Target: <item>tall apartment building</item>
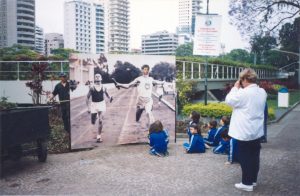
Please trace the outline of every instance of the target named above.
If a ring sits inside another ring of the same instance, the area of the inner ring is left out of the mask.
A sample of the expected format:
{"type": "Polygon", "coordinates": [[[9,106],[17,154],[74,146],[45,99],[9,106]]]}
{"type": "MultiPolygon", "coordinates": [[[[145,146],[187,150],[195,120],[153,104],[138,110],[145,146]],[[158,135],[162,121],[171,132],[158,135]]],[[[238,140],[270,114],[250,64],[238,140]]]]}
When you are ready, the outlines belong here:
{"type": "Polygon", "coordinates": [[[143,35],[142,38],[142,54],[161,55],[175,55],[176,50],[178,46],[178,35],[173,33],[169,33],[166,31],[162,31],[153,34],[147,35],[143,35]]]}
{"type": "Polygon", "coordinates": [[[29,47],[32,49],[35,49],[35,0],[0,0],[0,47],[9,47],[15,44],[18,44],[29,47]]]}
{"type": "Polygon", "coordinates": [[[41,54],[44,54],[45,50],[44,52],[44,32],[42,28],[38,26],[36,26],[35,31],[35,51],[41,54]]]}
{"type": "Polygon", "coordinates": [[[73,49],[82,53],[100,53],[105,52],[105,35],[104,12],[104,8],[98,1],[76,0],[72,0],[65,2],[64,12],[65,16],[64,22],[65,48],[69,48],[73,49]]]}
{"type": "Polygon", "coordinates": [[[109,2],[108,23],[109,27],[108,28],[109,32],[108,33],[108,48],[109,52],[129,52],[129,41],[130,37],[129,28],[129,0],[110,0],[109,2]]]}
{"type": "Polygon", "coordinates": [[[64,42],[63,35],[58,33],[47,33],[49,34],[45,34],[45,54],[46,56],[50,56],[53,49],[64,48],[64,42]]]}
{"type": "Polygon", "coordinates": [[[180,34],[193,35],[194,33],[195,23],[195,19],[197,14],[200,14],[201,9],[202,9],[201,5],[203,1],[201,0],[179,0],[179,25],[177,28],[177,33],[180,34]]]}

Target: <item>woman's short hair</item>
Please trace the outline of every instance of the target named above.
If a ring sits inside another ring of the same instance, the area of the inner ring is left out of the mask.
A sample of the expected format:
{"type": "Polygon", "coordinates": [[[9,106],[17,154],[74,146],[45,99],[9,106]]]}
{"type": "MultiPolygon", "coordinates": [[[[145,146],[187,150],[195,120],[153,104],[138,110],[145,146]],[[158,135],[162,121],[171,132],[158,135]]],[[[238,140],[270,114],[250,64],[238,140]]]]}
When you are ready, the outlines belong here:
{"type": "Polygon", "coordinates": [[[249,82],[250,83],[256,83],[257,78],[257,74],[256,73],[253,69],[249,68],[247,68],[245,69],[239,73],[239,76],[240,80],[245,80],[249,82]]]}

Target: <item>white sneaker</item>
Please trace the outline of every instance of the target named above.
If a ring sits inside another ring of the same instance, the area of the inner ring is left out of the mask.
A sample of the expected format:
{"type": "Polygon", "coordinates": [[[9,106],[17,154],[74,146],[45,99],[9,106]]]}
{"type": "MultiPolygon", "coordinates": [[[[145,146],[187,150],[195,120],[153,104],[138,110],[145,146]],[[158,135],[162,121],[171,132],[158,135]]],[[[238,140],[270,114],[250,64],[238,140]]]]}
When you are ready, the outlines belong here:
{"type": "Polygon", "coordinates": [[[245,185],[242,183],[239,183],[235,184],[235,186],[236,188],[242,190],[247,191],[251,192],[249,191],[253,191],[253,185],[245,185]]]}

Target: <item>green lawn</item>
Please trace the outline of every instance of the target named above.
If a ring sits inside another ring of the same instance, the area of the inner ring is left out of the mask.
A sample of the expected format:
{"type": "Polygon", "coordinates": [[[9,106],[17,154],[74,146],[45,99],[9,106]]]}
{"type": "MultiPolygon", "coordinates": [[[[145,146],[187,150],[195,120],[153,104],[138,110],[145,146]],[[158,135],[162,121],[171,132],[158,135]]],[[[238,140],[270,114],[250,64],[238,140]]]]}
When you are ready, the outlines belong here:
{"type": "MultiPolygon", "coordinates": [[[[294,91],[290,92],[289,102],[289,106],[292,106],[293,105],[300,100],[300,91],[298,90],[296,91],[294,91]]],[[[278,107],[278,100],[277,98],[275,99],[268,99],[267,101],[269,109],[270,108],[272,108],[277,109],[278,107]]]]}

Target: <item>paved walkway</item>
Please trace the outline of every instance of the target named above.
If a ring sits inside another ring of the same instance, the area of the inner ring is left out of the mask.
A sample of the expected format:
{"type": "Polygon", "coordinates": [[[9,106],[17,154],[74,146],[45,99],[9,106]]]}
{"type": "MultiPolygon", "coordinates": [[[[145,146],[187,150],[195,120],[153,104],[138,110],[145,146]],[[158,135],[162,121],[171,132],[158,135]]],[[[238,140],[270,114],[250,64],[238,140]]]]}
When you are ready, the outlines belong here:
{"type": "Polygon", "coordinates": [[[42,164],[30,157],[24,158],[18,163],[4,162],[4,177],[0,182],[0,194],[69,194],[80,195],[85,194],[108,195],[286,195],[300,195],[300,121],[300,104],[278,123],[269,125],[269,135],[267,144],[263,144],[261,156],[261,169],[259,174],[258,185],[252,193],[244,192],[234,188],[234,183],[241,181],[241,171],[238,164],[223,165],[228,156],[215,155],[210,151],[204,154],[184,154],[181,144],[185,141],[181,139],[175,144],[170,144],[170,156],[164,158],[154,157],[147,154],[148,146],[144,145],[132,145],[109,147],[100,147],[94,150],[48,156],[47,163],[42,164]]]}

